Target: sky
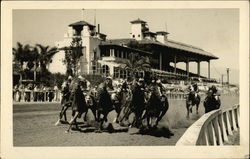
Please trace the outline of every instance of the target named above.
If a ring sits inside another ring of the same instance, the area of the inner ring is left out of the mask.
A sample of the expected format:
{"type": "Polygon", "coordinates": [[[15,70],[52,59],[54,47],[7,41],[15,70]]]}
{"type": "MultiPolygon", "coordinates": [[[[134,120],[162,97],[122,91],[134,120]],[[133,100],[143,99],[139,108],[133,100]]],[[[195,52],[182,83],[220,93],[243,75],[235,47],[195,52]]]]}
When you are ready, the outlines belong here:
{"type": "MultiPolygon", "coordinates": [[[[169,39],[199,47],[220,58],[217,60],[211,60],[211,77],[218,79],[221,78],[221,74],[226,74],[226,68],[230,68],[230,83],[239,83],[239,9],[129,9],[102,9],[92,10],[88,9],[84,10],[78,9],[74,10],[68,9],[61,10],[57,9],[51,10],[25,9],[27,10],[13,10],[13,47],[16,47],[16,43],[19,42],[32,45],[38,44],[54,46],[56,41],[62,41],[64,35],[67,31],[67,26],[72,23],[76,22],[80,20],[84,20],[90,23],[94,24],[94,18],[96,14],[96,24],[100,24],[100,29],[102,33],[106,34],[108,39],[123,38],[129,38],[131,30],[130,21],[139,18],[147,22],[151,31],[156,32],[154,31],[166,30],[170,33],[168,37],[169,39]]],[[[207,62],[201,62],[201,75],[207,76],[207,62]]],[[[196,63],[190,63],[190,71],[197,73],[197,67],[196,63]]],[[[176,67],[185,68],[184,63],[178,63],[176,67]]],[[[224,76],[224,82],[226,79],[224,76]]]]}

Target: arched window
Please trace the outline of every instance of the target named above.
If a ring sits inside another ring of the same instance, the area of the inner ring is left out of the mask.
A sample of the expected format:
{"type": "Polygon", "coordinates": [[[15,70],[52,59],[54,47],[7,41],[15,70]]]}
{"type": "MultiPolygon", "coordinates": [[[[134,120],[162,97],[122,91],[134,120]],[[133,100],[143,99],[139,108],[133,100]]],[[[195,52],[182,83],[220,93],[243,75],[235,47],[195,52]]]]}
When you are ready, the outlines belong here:
{"type": "Polygon", "coordinates": [[[102,71],[103,75],[107,77],[108,76],[110,75],[110,71],[109,66],[105,65],[102,66],[102,71]]]}

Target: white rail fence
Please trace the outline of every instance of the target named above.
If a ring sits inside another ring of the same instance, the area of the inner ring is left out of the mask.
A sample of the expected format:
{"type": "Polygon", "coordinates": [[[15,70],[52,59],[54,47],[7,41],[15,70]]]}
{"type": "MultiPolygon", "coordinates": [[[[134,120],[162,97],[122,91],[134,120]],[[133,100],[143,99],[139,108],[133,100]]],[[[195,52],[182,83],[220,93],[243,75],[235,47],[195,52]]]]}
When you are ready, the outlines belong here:
{"type": "Polygon", "coordinates": [[[60,102],[62,96],[60,91],[45,91],[47,90],[41,91],[26,90],[24,91],[13,92],[13,100],[16,102],[46,102],[50,101],[55,102],[60,102]],[[50,93],[54,94],[51,97],[50,93]]]}
{"type": "MultiPolygon", "coordinates": [[[[48,101],[50,100],[49,93],[53,93],[53,97],[52,101],[56,102],[60,102],[61,100],[62,95],[60,91],[61,90],[55,91],[39,91],[27,90],[25,91],[20,91],[13,93],[13,97],[14,101],[19,102],[37,102],[35,101],[41,102],[48,101]],[[29,98],[29,100],[26,99],[29,98]]],[[[169,100],[186,100],[188,94],[183,92],[169,92],[165,94],[169,100]]],[[[205,97],[205,93],[199,93],[202,99],[203,98],[205,97]]],[[[113,90],[112,92],[109,93],[113,93],[113,90]]]]}
{"type": "Polygon", "coordinates": [[[187,146],[204,145],[208,145],[206,146],[212,145],[216,146],[217,145],[222,145],[226,142],[228,141],[228,135],[233,135],[233,131],[238,131],[239,129],[239,121],[240,117],[239,110],[239,105],[236,105],[226,110],[215,110],[205,114],[198,120],[189,127],[184,134],[178,141],[175,146],[187,146]]]}

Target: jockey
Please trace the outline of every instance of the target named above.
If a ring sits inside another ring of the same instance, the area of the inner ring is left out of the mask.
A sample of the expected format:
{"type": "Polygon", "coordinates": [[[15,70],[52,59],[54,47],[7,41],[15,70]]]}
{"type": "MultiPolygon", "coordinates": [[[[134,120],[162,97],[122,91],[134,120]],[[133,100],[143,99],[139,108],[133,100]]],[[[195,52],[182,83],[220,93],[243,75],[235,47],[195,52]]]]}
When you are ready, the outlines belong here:
{"type": "Polygon", "coordinates": [[[137,123],[136,126],[141,118],[143,111],[145,108],[145,88],[143,83],[144,81],[141,77],[135,85],[133,90],[132,91],[132,111],[135,112],[135,123],[137,123]]]}
{"type": "Polygon", "coordinates": [[[188,100],[193,102],[191,103],[194,104],[195,97],[198,95],[198,87],[196,83],[189,86],[188,100]]]}
{"type": "Polygon", "coordinates": [[[161,95],[162,96],[165,94],[163,93],[165,90],[165,88],[162,83],[160,79],[159,78],[156,82],[160,89],[161,95]]]}
{"type": "Polygon", "coordinates": [[[98,86],[97,93],[97,99],[98,103],[97,108],[98,106],[99,111],[107,111],[107,112],[113,108],[113,107],[110,94],[109,95],[108,89],[114,89],[113,88],[112,83],[112,79],[111,77],[107,77],[105,81],[98,86]],[[111,85],[111,88],[110,87],[111,85]]]}
{"type": "Polygon", "coordinates": [[[219,94],[217,88],[213,85],[209,88],[208,92],[211,93],[212,93],[213,96],[219,96],[219,94]]]}
{"type": "Polygon", "coordinates": [[[155,80],[152,80],[152,88],[151,86],[152,91],[152,95],[155,95],[157,98],[157,100],[161,100],[162,94],[161,89],[159,85],[160,84],[157,84],[161,81],[155,80]],[[158,81],[158,83],[157,82],[158,81]]]}
{"type": "Polygon", "coordinates": [[[209,89],[207,95],[207,96],[204,101],[205,111],[205,113],[209,112],[216,109],[219,109],[221,105],[221,100],[220,102],[219,96],[220,96],[217,89],[213,84],[209,89]]]}
{"type": "Polygon", "coordinates": [[[125,79],[122,84],[122,90],[126,92],[127,92],[128,86],[127,81],[125,79]]]}
{"type": "Polygon", "coordinates": [[[83,91],[90,90],[90,82],[80,75],[81,76],[78,76],[80,87],[81,85],[81,88],[83,91]]]}
{"type": "Polygon", "coordinates": [[[108,92],[108,90],[113,90],[112,82],[112,78],[109,76],[107,77],[106,77],[105,81],[98,86],[97,91],[97,95],[99,99],[99,95],[105,92],[108,92]]]}
{"type": "MultiPolygon", "coordinates": [[[[134,85],[134,87],[132,91],[133,97],[134,97],[134,94],[137,94],[135,96],[139,95],[138,96],[138,97],[142,97],[142,95],[144,99],[144,94],[145,88],[143,83],[144,81],[141,77],[134,85]]],[[[135,102],[139,102],[140,104],[140,101],[136,101],[137,100],[137,99],[133,98],[132,100],[134,99],[135,100],[135,102]]]]}
{"type": "Polygon", "coordinates": [[[165,97],[166,97],[164,94],[164,93],[166,90],[162,83],[161,84],[161,80],[159,78],[156,82],[159,88],[159,90],[162,102],[163,101],[165,101],[165,97]]]}

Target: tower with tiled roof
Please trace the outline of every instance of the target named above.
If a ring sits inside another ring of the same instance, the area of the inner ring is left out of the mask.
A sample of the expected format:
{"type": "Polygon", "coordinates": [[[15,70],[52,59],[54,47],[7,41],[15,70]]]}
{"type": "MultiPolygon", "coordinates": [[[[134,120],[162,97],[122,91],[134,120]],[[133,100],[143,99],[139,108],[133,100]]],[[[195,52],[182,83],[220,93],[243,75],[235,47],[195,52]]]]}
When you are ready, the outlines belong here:
{"type": "Polygon", "coordinates": [[[139,19],[134,20],[130,22],[131,24],[131,38],[138,40],[140,40],[144,39],[144,32],[149,31],[147,24],[148,23],[144,21],[138,18],[139,19]]]}

